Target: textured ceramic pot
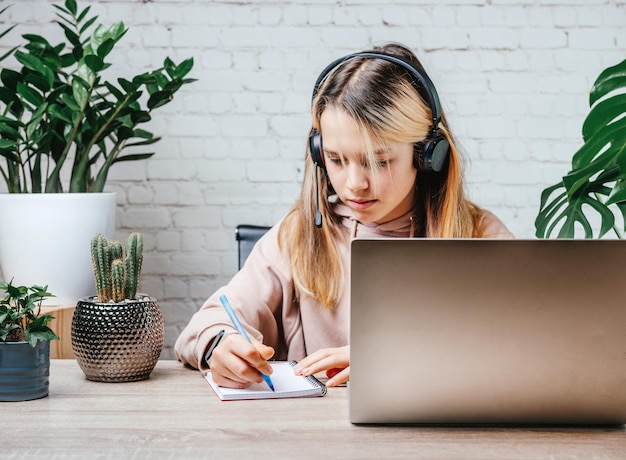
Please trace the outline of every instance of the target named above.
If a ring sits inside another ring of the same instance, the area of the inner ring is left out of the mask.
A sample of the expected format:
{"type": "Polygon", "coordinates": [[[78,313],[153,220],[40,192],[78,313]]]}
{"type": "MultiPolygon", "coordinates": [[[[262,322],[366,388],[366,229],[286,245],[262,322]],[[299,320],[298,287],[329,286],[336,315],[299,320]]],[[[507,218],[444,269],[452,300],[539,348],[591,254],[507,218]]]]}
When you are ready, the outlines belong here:
{"type": "Polygon", "coordinates": [[[164,337],[164,321],[156,299],[149,297],[139,297],[135,300],[118,303],[99,303],[96,296],[79,299],[73,315],[71,333],[73,351],[76,359],[88,380],[107,382],[127,382],[147,379],[155,366],[162,350],[164,337]]]}
{"type": "Polygon", "coordinates": [[[38,341],[36,346],[32,347],[28,342],[0,342],[0,401],[22,401],[42,398],[48,396],[49,388],[50,346],[50,341],[38,341]]]}

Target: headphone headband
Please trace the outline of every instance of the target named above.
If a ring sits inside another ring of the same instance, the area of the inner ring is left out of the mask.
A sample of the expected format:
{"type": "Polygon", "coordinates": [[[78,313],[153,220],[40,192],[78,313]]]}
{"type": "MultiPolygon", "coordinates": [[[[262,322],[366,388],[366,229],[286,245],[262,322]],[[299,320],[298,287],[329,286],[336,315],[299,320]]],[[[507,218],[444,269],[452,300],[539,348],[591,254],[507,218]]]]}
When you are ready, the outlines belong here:
{"type": "Polygon", "coordinates": [[[312,100],[314,99],[324,79],[336,68],[343,63],[354,58],[380,59],[400,66],[409,72],[414,79],[413,85],[420,95],[419,86],[415,84],[415,81],[424,88],[432,114],[433,130],[437,130],[438,125],[441,120],[441,107],[437,92],[434,85],[428,76],[406,60],[386,54],[369,52],[359,52],[344,56],[333,61],[322,70],[315,83],[312,95],[312,100]]]}

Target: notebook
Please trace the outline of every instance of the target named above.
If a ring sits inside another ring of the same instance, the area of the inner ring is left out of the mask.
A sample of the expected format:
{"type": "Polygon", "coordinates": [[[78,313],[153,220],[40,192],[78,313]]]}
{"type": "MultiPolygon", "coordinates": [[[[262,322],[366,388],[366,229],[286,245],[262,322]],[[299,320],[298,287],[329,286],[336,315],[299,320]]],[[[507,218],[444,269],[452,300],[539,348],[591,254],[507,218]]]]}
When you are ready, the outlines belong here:
{"type": "Polygon", "coordinates": [[[351,242],[351,378],[349,384],[349,416],[352,423],[399,424],[618,424],[626,422],[626,242],[615,240],[494,240],[376,239],[351,242]]]}
{"type": "Polygon", "coordinates": [[[293,371],[296,361],[279,361],[275,362],[270,362],[274,372],[270,376],[276,391],[271,391],[265,382],[251,384],[248,388],[242,389],[227,388],[218,386],[213,380],[210,371],[205,373],[205,377],[217,395],[222,400],[239,400],[285,398],[306,397],[324,396],[327,390],[325,384],[313,376],[296,376],[293,371]]]}

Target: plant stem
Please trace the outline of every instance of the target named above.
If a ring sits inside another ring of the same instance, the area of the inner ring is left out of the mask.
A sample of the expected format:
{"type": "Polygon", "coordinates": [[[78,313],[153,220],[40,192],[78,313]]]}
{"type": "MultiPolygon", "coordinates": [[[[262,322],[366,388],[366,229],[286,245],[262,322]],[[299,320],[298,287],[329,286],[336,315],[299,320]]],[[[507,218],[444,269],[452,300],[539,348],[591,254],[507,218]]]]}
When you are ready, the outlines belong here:
{"type": "MultiPolygon", "coordinates": [[[[72,130],[61,155],[51,175],[48,179],[46,186],[46,192],[49,192],[48,187],[51,178],[53,177],[55,183],[58,181],[61,167],[64,163],[70,149],[73,144],[76,135],[83,119],[83,115],[87,106],[96,82],[96,77],[94,74],[89,83],[89,87],[75,122],[72,128],[72,130]]],[[[70,186],[70,191],[72,191],[72,186],[70,186]]],[[[67,83],[71,86],[72,82],[67,83]]]]}
{"type": "MultiPolygon", "coordinates": [[[[86,152],[89,152],[95,143],[97,139],[101,136],[104,131],[116,118],[118,113],[125,107],[129,100],[133,97],[136,92],[136,89],[134,92],[128,93],[126,97],[119,105],[116,109],[94,135],[87,145],[85,149],[86,152]]],[[[105,161],[105,165],[110,167],[117,154],[117,150],[113,149],[108,156],[105,161]]],[[[105,174],[105,178],[102,182],[102,187],[103,189],[106,176],[105,174]]],[[[96,186],[93,191],[100,192],[96,186]]],[[[84,158],[89,158],[86,154],[84,158]]],[[[104,169],[102,169],[100,175],[101,174],[104,169]]]]}

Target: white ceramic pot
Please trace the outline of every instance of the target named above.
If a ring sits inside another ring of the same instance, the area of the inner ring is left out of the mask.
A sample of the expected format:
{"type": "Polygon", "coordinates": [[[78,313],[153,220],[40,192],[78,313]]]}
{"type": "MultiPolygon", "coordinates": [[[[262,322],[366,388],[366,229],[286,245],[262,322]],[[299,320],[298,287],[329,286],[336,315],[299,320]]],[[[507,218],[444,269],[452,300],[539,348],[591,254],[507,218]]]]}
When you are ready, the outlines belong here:
{"type": "Polygon", "coordinates": [[[57,296],[46,301],[45,305],[60,305],[75,304],[79,298],[95,294],[95,287],[90,258],[90,239],[99,232],[112,239],[115,228],[116,196],[113,192],[94,193],[0,194],[0,270],[5,281],[14,280],[13,285],[48,285],[48,291],[57,296]]]}

